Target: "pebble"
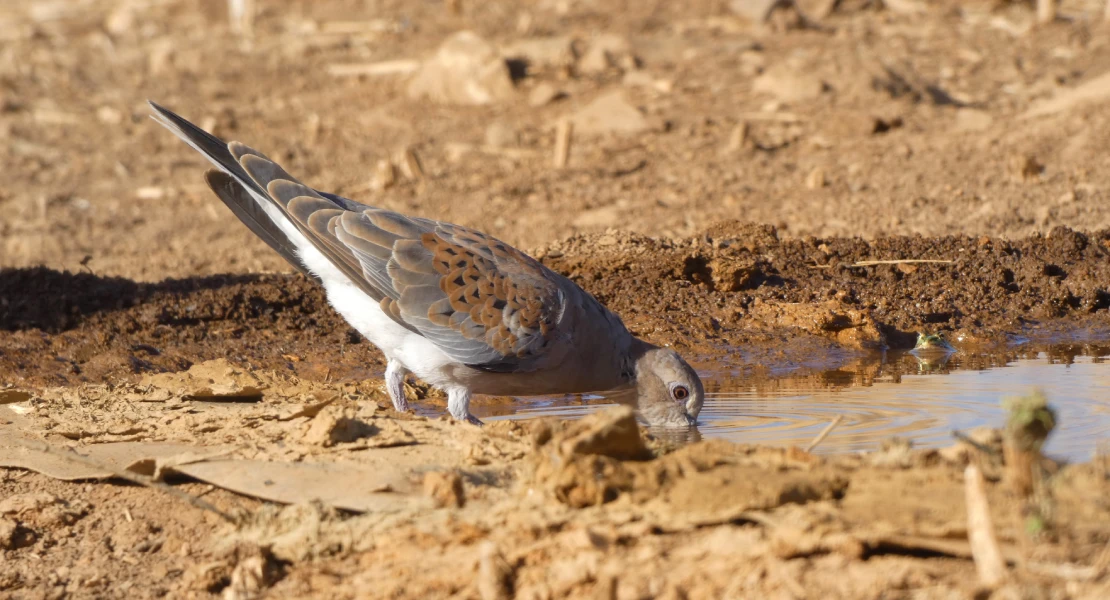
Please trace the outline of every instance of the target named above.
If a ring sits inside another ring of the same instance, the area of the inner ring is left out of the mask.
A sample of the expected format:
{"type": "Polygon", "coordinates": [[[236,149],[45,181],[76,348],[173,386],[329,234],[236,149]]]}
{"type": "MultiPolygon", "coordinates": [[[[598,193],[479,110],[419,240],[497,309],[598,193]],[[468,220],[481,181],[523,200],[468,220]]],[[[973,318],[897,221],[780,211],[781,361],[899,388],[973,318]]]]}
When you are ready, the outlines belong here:
{"type": "Polygon", "coordinates": [[[806,101],[815,99],[821,95],[825,88],[824,83],[815,76],[797,71],[784,65],[777,65],[767,70],[753,81],[753,91],[770,95],[781,101],[790,103],[806,101]]]}
{"type": "Polygon", "coordinates": [[[550,83],[546,82],[540,82],[529,94],[528,102],[531,106],[538,107],[546,105],[558,99],[565,97],[565,93],[550,83]]]}
{"type": "Polygon", "coordinates": [[[623,37],[612,34],[603,34],[593,39],[589,47],[578,62],[577,67],[578,72],[584,74],[599,74],[615,67],[624,70],[631,70],[636,68],[638,62],[632,52],[630,43],[623,37]]]}
{"type": "Polygon", "coordinates": [[[784,4],[783,0],[733,0],[728,3],[729,10],[734,14],[754,24],[761,24],[767,21],[774,9],[780,5],[784,4]]]}
{"type": "Polygon", "coordinates": [[[574,66],[576,56],[573,47],[573,40],[569,37],[558,36],[560,37],[541,37],[518,40],[502,48],[502,54],[505,58],[521,60],[526,62],[530,70],[535,69],[556,69],[574,66]]]}
{"type": "Polygon", "coordinates": [[[465,503],[465,496],[463,482],[458,474],[453,472],[429,471],[424,475],[423,486],[425,495],[431,498],[437,508],[451,507],[456,508],[462,507],[465,503]]]}
{"type": "Polygon", "coordinates": [[[408,85],[408,95],[412,98],[425,98],[443,104],[478,105],[492,104],[511,98],[515,92],[507,64],[500,54],[490,43],[471,31],[461,31],[447,38],[433,57],[424,63],[408,85]]]}
{"type": "Polygon", "coordinates": [[[601,96],[570,116],[577,134],[588,135],[600,135],[612,133],[623,134],[637,134],[653,129],[652,124],[642,112],[628,101],[623,92],[615,91],[601,96]]]}
{"type": "Polygon", "coordinates": [[[956,127],[958,131],[977,132],[988,129],[991,125],[993,121],[993,117],[988,113],[981,110],[969,108],[959,108],[956,113],[956,127]]]}
{"type": "Polygon", "coordinates": [[[494,121],[488,125],[485,131],[485,145],[492,147],[499,148],[516,146],[519,142],[519,136],[517,131],[505,122],[499,121],[494,121]]]}

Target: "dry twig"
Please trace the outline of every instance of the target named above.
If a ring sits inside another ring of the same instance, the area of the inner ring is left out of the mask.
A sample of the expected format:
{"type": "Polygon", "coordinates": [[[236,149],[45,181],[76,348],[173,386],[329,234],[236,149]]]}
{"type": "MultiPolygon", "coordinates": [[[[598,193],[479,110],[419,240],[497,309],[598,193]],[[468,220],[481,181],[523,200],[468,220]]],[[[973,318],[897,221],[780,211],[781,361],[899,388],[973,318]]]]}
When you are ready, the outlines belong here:
{"type": "Polygon", "coordinates": [[[837,415],[819,434],[805,449],[806,453],[811,452],[840,424],[843,419],[843,415],[837,415]]]}
{"type": "Polygon", "coordinates": [[[965,470],[965,490],[968,515],[968,537],[974,562],[976,566],[980,581],[984,585],[993,587],[1002,582],[1006,574],[1005,566],[991,520],[983,475],[978,466],[970,463],[965,470]]]}
{"type": "MultiPolygon", "coordinates": [[[[849,268],[883,265],[910,264],[952,264],[956,261],[950,260],[928,259],[897,259],[895,260],[872,260],[860,261],[847,265],[849,268]]],[[[837,265],[810,265],[811,268],[820,268],[822,269],[831,268],[837,265]]]]}
{"type": "Polygon", "coordinates": [[[1038,23],[1045,24],[1054,22],[1056,19],[1056,0],[1037,0],[1037,19],[1038,23]]]}
{"type": "Polygon", "coordinates": [[[555,168],[560,169],[565,168],[568,164],[573,131],[573,124],[571,121],[564,119],[557,124],[553,164],[555,168]]]}
{"type": "Polygon", "coordinates": [[[327,65],[326,69],[329,75],[339,77],[362,76],[378,76],[404,74],[412,73],[419,69],[420,61],[409,59],[393,60],[369,63],[335,63],[327,65]]]}
{"type": "Polygon", "coordinates": [[[253,28],[255,13],[255,4],[254,0],[228,0],[229,21],[232,30],[236,33],[249,38],[253,35],[253,28]]]}

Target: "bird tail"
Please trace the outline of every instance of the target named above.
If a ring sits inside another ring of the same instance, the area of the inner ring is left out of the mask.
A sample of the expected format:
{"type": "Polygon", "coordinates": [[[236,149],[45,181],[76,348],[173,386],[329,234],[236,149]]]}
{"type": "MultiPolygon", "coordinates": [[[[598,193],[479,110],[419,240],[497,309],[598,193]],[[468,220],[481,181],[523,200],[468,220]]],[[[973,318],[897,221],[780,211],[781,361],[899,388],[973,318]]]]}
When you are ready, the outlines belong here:
{"type": "Polygon", "coordinates": [[[206,183],[231,211],[256,235],[292,265],[306,275],[313,276],[298,257],[297,246],[274,220],[286,218],[280,209],[274,205],[268,194],[247,172],[231,152],[228,144],[166,108],[152,102],[148,102],[155,111],[152,118],[190,146],[206,157],[216,168],[205,172],[206,183]]]}

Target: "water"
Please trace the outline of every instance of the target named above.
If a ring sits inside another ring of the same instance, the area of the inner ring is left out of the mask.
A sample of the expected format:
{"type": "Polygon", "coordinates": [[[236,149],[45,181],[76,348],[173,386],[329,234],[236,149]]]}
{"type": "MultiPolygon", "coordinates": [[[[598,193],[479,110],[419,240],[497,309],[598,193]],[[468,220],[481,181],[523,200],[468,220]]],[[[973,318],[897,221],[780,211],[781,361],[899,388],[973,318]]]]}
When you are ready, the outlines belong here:
{"type": "MultiPolygon", "coordinates": [[[[723,372],[702,372],[708,398],[699,417],[698,433],[685,437],[718,437],[746,443],[807,446],[837,414],[844,419],[819,447],[821,453],[876,450],[883,440],[896,436],[911,440],[915,447],[942,447],[953,443],[952,431],[984,426],[1000,427],[1005,417],[1000,403],[1004,397],[1028,394],[1035,388],[1043,389],[1057,413],[1057,428],[1046,447],[1047,454],[1078,461],[1089,461],[1101,443],[1110,439],[1110,348],[1061,346],[1015,356],[953,355],[946,360],[927,362],[907,354],[878,357],[829,371],[802,376],[773,377],[753,375],[739,376],[723,372]]],[[[612,404],[601,396],[529,399],[507,406],[490,407],[478,415],[486,420],[536,418],[544,415],[575,419],[612,404]]]]}

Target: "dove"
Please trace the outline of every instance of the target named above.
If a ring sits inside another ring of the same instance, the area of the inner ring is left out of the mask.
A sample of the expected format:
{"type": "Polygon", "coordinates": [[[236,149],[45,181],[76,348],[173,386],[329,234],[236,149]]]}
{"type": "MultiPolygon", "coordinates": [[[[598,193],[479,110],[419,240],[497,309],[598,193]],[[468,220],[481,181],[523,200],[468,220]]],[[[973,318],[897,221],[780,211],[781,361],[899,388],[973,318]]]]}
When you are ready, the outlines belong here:
{"type": "Polygon", "coordinates": [[[330,306],[386,356],[385,385],[396,411],[408,411],[403,384],[409,373],[447,394],[447,410],[454,419],[482,425],[470,412],[471,395],[527,396],[612,391],[611,398],[633,393],[638,414],[652,427],[693,427],[705,399],[699,374],[672,349],[656,346],[633,336],[618,317],[578,285],[503,241],[467,227],[370,206],[307,186],[257,150],[237,142],[226,143],[169,110],[151,101],[154,119],[212,163],[216,167],[205,172],[205,181],[222,202],[253,232],[293,266],[322,285],[330,306]]]}

